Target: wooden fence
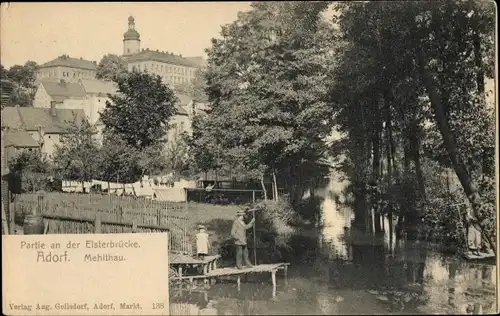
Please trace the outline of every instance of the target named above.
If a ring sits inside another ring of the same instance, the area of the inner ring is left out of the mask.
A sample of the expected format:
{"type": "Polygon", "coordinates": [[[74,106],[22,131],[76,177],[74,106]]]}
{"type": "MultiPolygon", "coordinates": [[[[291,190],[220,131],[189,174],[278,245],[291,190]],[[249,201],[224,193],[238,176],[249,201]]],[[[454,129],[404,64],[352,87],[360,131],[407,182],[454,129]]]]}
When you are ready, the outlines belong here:
{"type": "Polygon", "coordinates": [[[33,213],[42,214],[49,224],[48,233],[65,234],[106,233],[153,232],[170,232],[170,250],[190,253],[191,248],[188,241],[187,228],[186,205],[182,203],[173,203],[161,201],[154,201],[130,197],[122,197],[94,194],[44,193],[42,194],[23,194],[15,196],[14,209],[18,224],[22,224],[23,215],[33,213]]]}
{"type": "Polygon", "coordinates": [[[189,202],[193,202],[215,204],[240,204],[255,203],[256,201],[264,199],[264,191],[260,190],[229,189],[214,189],[208,190],[200,188],[185,188],[186,194],[186,200],[189,202]]]}

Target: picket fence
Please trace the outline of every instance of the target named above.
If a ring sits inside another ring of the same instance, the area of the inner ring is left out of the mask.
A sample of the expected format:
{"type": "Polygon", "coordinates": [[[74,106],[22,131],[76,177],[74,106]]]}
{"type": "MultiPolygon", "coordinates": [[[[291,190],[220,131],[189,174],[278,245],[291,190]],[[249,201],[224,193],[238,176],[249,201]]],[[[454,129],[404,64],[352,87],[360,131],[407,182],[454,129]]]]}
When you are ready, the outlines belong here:
{"type": "Polygon", "coordinates": [[[48,233],[61,234],[111,233],[148,232],[170,232],[170,250],[191,253],[191,247],[188,240],[187,229],[186,204],[161,201],[154,201],[140,198],[95,194],[72,194],[55,192],[57,193],[29,194],[23,194],[14,196],[14,212],[18,216],[35,212],[42,215],[48,223],[48,233]]]}

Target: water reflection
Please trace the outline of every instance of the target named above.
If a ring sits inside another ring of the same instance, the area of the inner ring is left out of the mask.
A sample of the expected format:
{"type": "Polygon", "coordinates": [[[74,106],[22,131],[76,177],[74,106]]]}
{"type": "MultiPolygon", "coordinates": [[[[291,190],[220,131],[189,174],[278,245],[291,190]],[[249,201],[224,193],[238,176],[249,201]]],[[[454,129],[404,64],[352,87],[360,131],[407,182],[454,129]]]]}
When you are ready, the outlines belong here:
{"type": "MultiPolygon", "coordinates": [[[[243,283],[239,292],[235,282],[228,281],[200,289],[198,294],[188,291],[171,298],[171,315],[258,315],[262,314],[285,315],[378,314],[469,314],[492,313],[496,312],[496,266],[486,264],[474,264],[455,257],[446,256],[430,250],[427,244],[419,242],[406,242],[385,236],[373,237],[352,230],[350,224],[354,216],[351,210],[338,207],[329,194],[324,194],[322,225],[323,229],[320,235],[320,242],[323,246],[313,262],[293,262],[288,272],[288,286],[279,276],[276,297],[272,298],[272,287],[268,276],[251,278],[243,283]]],[[[387,230],[389,224],[386,218],[383,226],[387,230]]],[[[332,185],[329,189],[339,190],[332,185]]]]}

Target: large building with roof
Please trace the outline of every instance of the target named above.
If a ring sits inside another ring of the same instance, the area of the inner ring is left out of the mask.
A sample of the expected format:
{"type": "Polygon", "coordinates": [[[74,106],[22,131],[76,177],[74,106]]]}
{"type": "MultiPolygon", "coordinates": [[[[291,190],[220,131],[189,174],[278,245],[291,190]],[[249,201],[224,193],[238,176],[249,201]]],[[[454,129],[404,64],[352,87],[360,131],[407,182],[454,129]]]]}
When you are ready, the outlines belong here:
{"type": "Polygon", "coordinates": [[[109,99],[109,95],[113,95],[117,93],[117,88],[115,83],[107,81],[95,80],[80,80],[77,82],[65,82],[41,81],[34,96],[34,107],[41,108],[50,108],[53,101],[57,109],[68,109],[83,110],[87,118],[91,124],[96,124],[99,119],[99,114],[105,107],[106,103],[109,99]]]}
{"type": "Polygon", "coordinates": [[[96,79],[97,62],[93,61],[85,60],[81,58],[73,58],[66,55],[62,55],[53,60],[50,61],[39,66],[37,73],[37,81],[45,80],[46,81],[50,80],[55,81],[63,80],[67,82],[76,82],[81,79],[96,79]]]}
{"type": "Polygon", "coordinates": [[[83,110],[58,109],[53,106],[48,108],[22,107],[17,106],[13,107],[5,107],[2,111],[2,128],[4,135],[5,147],[11,148],[15,151],[32,149],[37,147],[50,158],[53,154],[57,145],[61,145],[61,136],[67,134],[74,124],[79,124],[86,118],[83,110]]]}
{"type": "Polygon", "coordinates": [[[172,85],[187,84],[191,83],[195,76],[197,70],[205,65],[202,57],[185,57],[169,52],[139,48],[141,42],[139,33],[135,27],[135,20],[131,15],[128,20],[128,29],[123,36],[123,54],[122,58],[127,62],[128,70],[146,71],[158,75],[162,78],[164,83],[172,85]]]}
{"type": "MultiPolygon", "coordinates": [[[[118,92],[116,84],[110,81],[92,80],[80,80],[76,83],[60,81],[61,82],[47,81],[41,81],[38,86],[34,100],[34,108],[40,108],[49,109],[53,106],[58,109],[75,110],[82,110],[89,122],[95,126],[98,130],[97,139],[102,140],[102,133],[103,126],[100,118],[100,114],[105,107],[110,95],[114,95],[118,92]]],[[[210,110],[205,103],[197,101],[186,95],[178,94],[177,95],[179,101],[176,106],[176,110],[169,123],[168,140],[175,140],[179,134],[185,132],[191,135],[192,131],[191,123],[194,115],[206,113],[210,110]]]]}

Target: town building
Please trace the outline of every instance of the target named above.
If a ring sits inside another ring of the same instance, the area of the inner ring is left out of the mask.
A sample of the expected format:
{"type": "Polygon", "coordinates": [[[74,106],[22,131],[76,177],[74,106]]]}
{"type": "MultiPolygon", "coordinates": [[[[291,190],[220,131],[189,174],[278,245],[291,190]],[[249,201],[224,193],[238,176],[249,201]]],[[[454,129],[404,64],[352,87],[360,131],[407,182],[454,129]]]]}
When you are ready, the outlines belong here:
{"type": "MultiPolygon", "coordinates": [[[[35,108],[49,109],[53,106],[58,109],[75,110],[82,110],[88,121],[97,128],[97,132],[96,138],[101,142],[102,136],[103,125],[100,119],[100,113],[104,110],[107,101],[110,101],[109,96],[118,93],[116,84],[108,81],[92,80],[80,80],[76,83],[70,82],[41,81],[35,94],[34,103],[35,108]]],[[[167,135],[169,143],[176,139],[183,133],[192,134],[192,120],[195,115],[208,113],[209,108],[204,101],[194,100],[187,95],[177,94],[178,101],[174,114],[171,118],[167,135]]]]}
{"type": "Polygon", "coordinates": [[[181,94],[177,94],[178,102],[176,108],[176,113],[171,119],[169,123],[168,139],[169,141],[175,139],[181,133],[185,133],[188,135],[192,135],[192,124],[193,120],[196,115],[205,115],[210,112],[210,108],[206,102],[195,100],[188,96],[181,94]]]}
{"type": "Polygon", "coordinates": [[[51,108],[21,107],[17,106],[13,107],[5,107],[2,111],[2,129],[5,134],[6,142],[9,146],[17,150],[33,148],[34,144],[25,135],[29,135],[36,143],[41,152],[46,155],[50,159],[54,153],[56,146],[61,145],[61,137],[68,133],[72,126],[80,124],[85,118],[84,110],[66,109],[57,109],[54,102],[51,108]]]}
{"type": "Polygon", "coordinates": [[[73,58],[66,55],[62,55],[53,60],[39,66],[37,73],[36,80],[39,81],[43,80],[48,81],[46,80],[58,81],[63,80],[67,82],[76,82],[81,79],[96,79],[97,62],[93,61],[85,60],[81,58],[73,58]]]}
{"type": "Polygon", "coordinates": [[[202,57],[183,57],[170,52],[156,50],[144,49],[140,48],[141,41],[139,32],[135,29],[135,20],[131,15],[128,20],[128,29],[123,36],[123,54],[122,58],[127,62],[128,71],[146,71],[160,76],[165,84],[175,85],[191,83],[195,76],[197,70],[205,65],[202,57]]]}
{"type": "Polygon", "coordinates": [[[91,80],[80,80],[77,82],[69,82],[61,81],[57,82],[51,81],[41,81],[35,94],[34,103],[34,107],[41,108],[50,108],[53,101],[57,109],[74,109],[83,110],[88,119],[91,124],[96,124],[99,119],[99,114],[105,107],[110,95],[117,94],[117,88],[115,83],[109,81],[91,80]]]}
{"type": "Polygon", "coordinates": [[[52,102],[56,102],[56,107],[58,107],[64,102],[74,103],[77,108],[76,104],[80,104],[85,97],[85,91],[82,86],[82,85],[77,82],[67,82],[63,80],[56,81],[42,80],[38,85],[34,98],[33,106],[37,108],[50,108],[52,102]]]}

